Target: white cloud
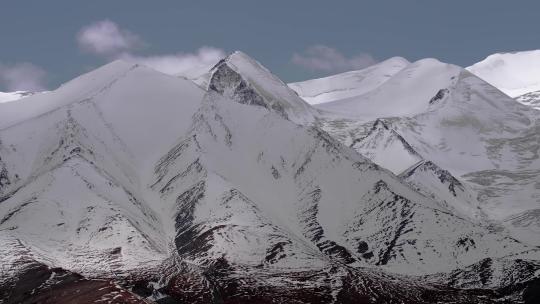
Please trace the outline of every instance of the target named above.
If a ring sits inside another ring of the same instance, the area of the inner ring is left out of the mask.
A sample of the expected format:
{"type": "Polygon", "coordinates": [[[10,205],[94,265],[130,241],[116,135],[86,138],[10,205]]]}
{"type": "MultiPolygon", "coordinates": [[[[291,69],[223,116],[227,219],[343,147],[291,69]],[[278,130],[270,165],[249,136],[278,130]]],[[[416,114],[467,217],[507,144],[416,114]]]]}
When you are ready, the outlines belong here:
{"type": "Polygon", "coordinates": [[[224,50],[212,47],[202,47],[193,53],[182,53],[148,56],[139,56],[127,53],[120,55],[119,58],[120,59],[136,62],[147,66],[159,71],[167,74],[184,76],[190,78],[194,78],[204,73],[226,55],[224,50]]]}
{"type": "Polygon", "coordinates": [[[351,57],[347,57],[337,50],[333,48],[323,45],[316,45],[307,48],[303,53],[295,53],[292,58],[293,63],[313,71],[334,72],[342,72],[352,70],[356,70],[364,68],[374,64],[377,62],[370,54],[362,53],[351,57]]]}
{"type": "Polygon", "coordinates": [[[84,50],[95,54],[104,55],[109,55],[130,50],[142,44],[142,40],[136,35],[126,30],[122,29],[115,23],[109,20],[103,20],[91,24],[81,29],[77,35],[77,40],[80,47],[84,50]]]}
{"type": "Polygon", "coordinates": [[[45,85],[44,85],[46,73],[41,67],[26,62],[9,65],[4,65],[0,64],[0,85],[9,91],[17,91],[21,90],[32,91],[41,91],[45,90],[45,85]]]}
{"type": "Polygon", "coordinates": [[[226,56],[225,51],[221,49],[207,46],[199,48],[196,52],[181,52],[172,54],[152,55],[140,55],[133,53],[134,49],[143,44],[143,40],[137,35],[119,27],[117,24],[109,20],[103,20],[94,23],[81,29],[76,37],[80,47],[86,51],[105,58],[109,60],[114,59],[120,59],[142,64],[167,74],[183,76],[190,78],[195,78],[203,74],[213,65],[226,56]]]}

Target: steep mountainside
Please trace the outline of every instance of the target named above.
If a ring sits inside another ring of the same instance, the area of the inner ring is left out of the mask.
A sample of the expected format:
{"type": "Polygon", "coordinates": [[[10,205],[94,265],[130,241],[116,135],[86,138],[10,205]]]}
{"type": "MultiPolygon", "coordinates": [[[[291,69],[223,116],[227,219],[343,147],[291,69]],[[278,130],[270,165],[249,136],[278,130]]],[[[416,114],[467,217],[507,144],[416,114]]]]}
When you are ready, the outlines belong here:
{"type": "Polygon", "coordinates": [[[537,177],[540,173],[540,160],[537,152],[539,147],[538,132],[540,116],[536,110],[516,102],[489,84],[461,68],[430,61],[411,64],[417,67],[406,77],[400,74],[407,72],[406,68],[375,90],[367,94],[371,96],[323,104],[321,108],[335,113],[322,118],[319,125],[346,144],[353,144],[358,152],[370,155],[371,151],[378,151],[378,165],[392,169],[401,159],[405,163],[410,157],[409,149],[397,149],[381,140],[379,146],[366,139],[366,130],[378,118],[385,117],[390,129],[399,134],[408,145],[424,159],[431,161],[458,178],[469,183],[489,219],[505,222],[518,238],[533,244],[539,244],[537,220],[522,221],[518,226],[505,218],[524,213],[527,218],[535,218],[536,210],[540,207],[538,182],[537,177]],[[429,81],[423,76],[438,73],[440,81],[429,81]],[[394,109],[380,113],[380,108],[387,108],[389,104],[394,109]],[[397,85],[384,88],[393,83],[397,85]],[[398,150],[402,153],[396,156],[398,150]]]}
{"type": "Polygon", "coordinates": [[[351,145],[354,149],[374,162],[388,169],[397,175],[419,162],[422,158],[404,139],[404,138],[386,124],[383,120],[377,119],[374,123],[367,136],[355,140],[351,145]]]}
{"type": "MultiPolygon", "coordinates": [[[[53,92],[0,105],[0,231],[2,274],[0,295],[5,303],[44,301],[87,301],[89,297],[122,302],[259,303],[285,302],[312,303],[433,303],[455,301],[462,303],[490,303],[522,300],[539,276],[540,249],[512,238],[507,232],[479,218],[466,217],[456,211],[462,202],[448,201],[446,194],[428,195],[431,190],[438,188],[467,199],[467,189],[445,172],[432,166],[410,171],[409,180],[397,176],[346,146],[318,127],[319,112],[308,105],[276,77],[249,56],[236,52],[211,69],[207,92],[188,80],[165,75],[147,68],[117,61],[73,80],[53,92]],[[416,186],[431,168],[441,185],[416,186]],[[529,270],[517,274],[504,265],[519,265],[529,270]],[[490,271],[494,284],[487,284],[482,278],[490,271]],[[476,267],[487,260],[494,260],[490,267],[476,267]]],[[[394,128],[381,123],[383,134],[394,128]]]]}
{"type": "Polygon", "coordinates": [[[278,113],[285,118],[300,124],[305,124],[313,122],[317,111],[312,108],[292,90],[279,79],[259,63],[242,52],[236,51],[218,63],[210,72],[208,83],[208,90],[216,92],[238,102],[245,104],[261,106],[278,113]]]}
{"type": "Polygon", "coordinates": [[[443,204],[443,206],[451,210],[453,214],[458,214],[464,217],[478,220],[485,219],[485,215],[481,209],[475,192],[470,189],[468,185],[454,177],[450,172],[441,168],[432,162],[423,160],[413,166],[404,172],[400,174],[401,178],[420,192],[430,197],[443,204]]]}

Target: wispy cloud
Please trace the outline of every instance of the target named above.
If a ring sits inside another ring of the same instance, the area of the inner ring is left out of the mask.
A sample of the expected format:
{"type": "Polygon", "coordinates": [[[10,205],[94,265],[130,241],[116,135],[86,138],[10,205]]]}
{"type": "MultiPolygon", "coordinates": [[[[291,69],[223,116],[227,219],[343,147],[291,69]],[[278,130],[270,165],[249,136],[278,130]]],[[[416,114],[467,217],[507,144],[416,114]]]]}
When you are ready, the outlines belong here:
{"type": "Polygon", "coordinates": [[[77,35],[77,42],[82,49],[88,52],[100,55],[111,55],[130,50],[142,45],[142,40],[135,34],[127,30],[121,28],[115,23],[109,20],[103,20],[91,24],[82,28],[77,35]]]}
{"type": "Polygon", "coordinates": [[[109,20],[101,20],[84,27],[79,32],[76,38],[79,45],[82,50],[104,58],[108,60],[119,59],[130,61],[142,64],[167,74],[183,76],[191,78],[197,77],[205,72],[213,65],[226,56],[225,51],[218,48],[207,46],[202,47],[193,52],[179,52],[170,54],[148,55],[142,55],[136,54],[135,49],[140,46],[145,44],[142,38],[136,34],[122,28],[117,24],[109,20]]]}
{"type": "Polygon", "coordinates": [[[332,72],[342,72],[352,70],[356,70],[364,68],[374,64],[377,62],[370,54],[364,53],[349,57],[346,56],[336,49],[325,45],[315,45],[308,47],[303,53],[294,53],[291,61],[295,64],[313,71],[332,72]]]}
{"type": "Polygon", "coordinates": [[[0,64],[0,85],[9,91],[17,91],[21,90],[32,91],[41,91],[45,90],[45,83],[46,71],[32,63],[25,62],[9,65],[0,64]]]}
{"type": "Polygon", "coordinates": [[[148,56],[139,56],[127,53],[122,54],[119,58],[125,60],[136,62],[147,66],[167,74],[184,76],[189,77],[195,77],[200,75],[207,71],[213,65],[226,56],[226,52],[221,49],[210,47],[201,47],[196,52],[190,53],[181,53],[160,55],[148,56]]]}

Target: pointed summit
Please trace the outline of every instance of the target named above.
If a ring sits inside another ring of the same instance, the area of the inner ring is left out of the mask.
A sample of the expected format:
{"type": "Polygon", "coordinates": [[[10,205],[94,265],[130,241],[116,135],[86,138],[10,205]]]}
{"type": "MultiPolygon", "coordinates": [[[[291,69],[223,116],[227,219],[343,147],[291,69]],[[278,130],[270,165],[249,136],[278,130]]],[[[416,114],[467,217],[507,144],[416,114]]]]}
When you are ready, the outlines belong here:
{"type": "Polygon", "coordinates": [[[208,90],[216,92],[239,103],[260,106],[275,112],[288,119],[296,123],[303,124],[313,122],[316,111],[312,108],[284,83],[276,76],[258,62],[240,51],[236,51],[221,61],[212,68],[210,78],[208,82],[208,90]]]}
{"type": "Polygon", "coordinates": [[[120,60],[116,60],[87,73],[79,76],[63,84],[58,88],[45,94],[35,94],[19,101],[0,104],[0,129],[7,127],[33,117],[35,117],[71,103],[78,102],[82,100],[91,98],[103,91],[117,80],[140,66],[120,60]]]}
{"type": "Polygon", "coordinates": [[[405,139],[381,119],[377,119],[373,124],[367,136],[353,143],[352,147],[361,154],[370,159],[377,164],[391,171],[395,174],[399,174],[411,166],[423,159],[405,139]]]}
{"type": "Polygon", "coordinates": [[[461,216],[475,220],[479,220],[485,217],[485,214],[481,211],[479,202],[477,198],[477,194],[466,184],[455,177],[448,171],[440,167],[431,161],[424,160],[408,169],[399,176],[416,190],[442,204],[443,207],[461,216]]]}

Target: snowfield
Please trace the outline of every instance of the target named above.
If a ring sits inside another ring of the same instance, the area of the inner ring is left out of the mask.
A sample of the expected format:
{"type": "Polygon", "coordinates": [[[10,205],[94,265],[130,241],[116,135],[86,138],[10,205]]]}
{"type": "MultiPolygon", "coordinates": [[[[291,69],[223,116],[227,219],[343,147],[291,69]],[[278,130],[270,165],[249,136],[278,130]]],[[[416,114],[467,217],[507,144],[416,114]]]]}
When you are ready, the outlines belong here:
{"type": "Polygon", "coordinates": [[[540,225],[537,178],[540,167],[537,154],[538,111],[518,103],[465,70],[430,58],[413,63],[395,57],[369,69],[288,85],[241,51],[232,53],[195,82],[184,78],[169,76],[140,65],[116,61],[77,78],[48,93],[0,104],[0,260],[2,264],[0,297],[8,303],[51,296],[64,297],[70,289],[106,291],[102,299],[117,296],[130,304],[164,300],[195,303],[295,302],[300,303],[437,303],[453,301],[460,303],[494,303],[500,301],[521,301],[533,288],[540,275],[537,229],[540,225]],[[315,108],[308,104],[324,102],[315,108]]]}
{"type": "Polygon", "coordinates": [[[399,57],[394,57],[369,67],[358,71],[352,71],[327,77],[300,82],[287,84],[296,92],[305,100],[311,104],[318,104],[362,95],[378,87],[408,65],[409,63],[406,59],[399,57]]]}
{"type": "Polygon", "coordinates": [[[512,97],[517,97],[524,94],[540,90],[540,50],[527,51],[508,53],[499,53],[491,55],[479,62],[466,68],[471,72],[499,89],[506,94],[512,97]]]}

